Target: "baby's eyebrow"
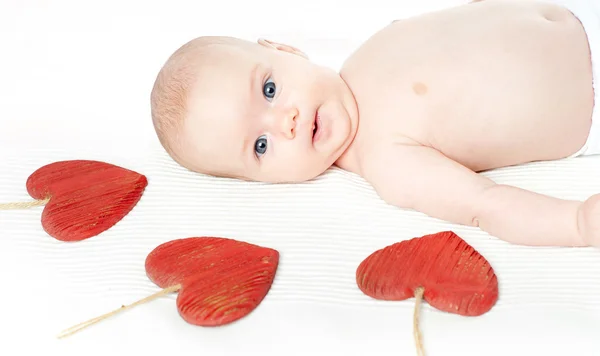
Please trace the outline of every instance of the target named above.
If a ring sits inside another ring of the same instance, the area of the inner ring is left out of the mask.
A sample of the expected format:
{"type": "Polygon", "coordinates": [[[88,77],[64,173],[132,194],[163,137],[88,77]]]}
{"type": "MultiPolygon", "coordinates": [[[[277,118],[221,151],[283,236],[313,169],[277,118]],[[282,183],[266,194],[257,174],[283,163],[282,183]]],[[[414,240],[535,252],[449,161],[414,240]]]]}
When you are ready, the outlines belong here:
{"type": "Polygon", "coordinates": [[[249,158],[248,157],[249,139],[249,137],[247,133],[246,133],[242,141],[241,154],[242,160],[244,161],[249,158]]]}
{"type": "Polygon", "coordinates": [[[261,66],[260,67],[260,63],[256,63],[253,67],[250,73],[250,91],[255,90],[255,89],[257,85],[259,71],[261,66]]]}

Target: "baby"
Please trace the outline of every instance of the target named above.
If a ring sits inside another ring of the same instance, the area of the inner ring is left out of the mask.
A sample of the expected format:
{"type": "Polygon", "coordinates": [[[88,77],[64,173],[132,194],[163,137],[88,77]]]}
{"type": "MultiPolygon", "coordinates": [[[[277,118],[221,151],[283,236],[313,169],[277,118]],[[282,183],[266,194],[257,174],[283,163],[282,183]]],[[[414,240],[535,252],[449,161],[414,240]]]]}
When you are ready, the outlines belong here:
{"type": "Polygon", "coordinates": [[[545,1],[482,0],[393,22],[372,36],[347,59],[339,72],[311,63],[303,52],[292,46],[261,39],[256,43],[228,37],[200,37],[185,44],[170,57],[158,74],[151,96],[152,119],[160,142],[174,160],[191,171],[217,176],[268,182],[299,182],[310,180],[334,165],[364,177],[386,203],[458,224],[478,227],[498,238],[520,245],[571,246],[600,246],[600,193],[583,202],[564,200],[493,182],[477,172],[535,161],[560,159],[600,153],[600,109],[593,105],[600,97],[593,84],[600,74],[600,29],[600,0],[565,0],[563,5],[545,1]]]}

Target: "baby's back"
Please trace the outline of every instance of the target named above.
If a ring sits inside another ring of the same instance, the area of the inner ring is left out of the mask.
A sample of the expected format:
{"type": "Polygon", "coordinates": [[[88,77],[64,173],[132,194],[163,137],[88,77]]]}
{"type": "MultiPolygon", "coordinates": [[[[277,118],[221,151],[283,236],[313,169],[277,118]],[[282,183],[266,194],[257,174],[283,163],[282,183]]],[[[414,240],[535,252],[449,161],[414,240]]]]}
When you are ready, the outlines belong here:
{"type": "Polygon", "coordinates": [[[569,11],[550,4],[529,1],[486,0],[395,22],[373,36],[348,59],[340,73],[354,93],[359,108],[360,122],[359,130],[351,151],[359,151],[362,157],[389,151],[389,144],[418,144],[432,147],[475,171],[539,160],[559,159],[574,153],[584,144],[590,127],[593,98],[591,65],[586,35],[579,22],[569,11]]]}

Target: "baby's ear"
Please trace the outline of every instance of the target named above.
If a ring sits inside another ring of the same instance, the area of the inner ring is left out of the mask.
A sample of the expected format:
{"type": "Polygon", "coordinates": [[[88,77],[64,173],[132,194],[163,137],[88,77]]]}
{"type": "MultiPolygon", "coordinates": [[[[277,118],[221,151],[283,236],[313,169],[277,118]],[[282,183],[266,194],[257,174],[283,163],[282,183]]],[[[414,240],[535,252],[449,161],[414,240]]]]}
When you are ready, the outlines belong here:
{"type": "Polygon", "coordinates": [[[280,43],[275,42],[265,39],[260,38],[258,41],[259,44],[269,48],[273,48],[274,49],[279,50],[298,55],[308,60],[308,56],[303,52],[297,48],[296,48],[292,46],[280,43]]]}

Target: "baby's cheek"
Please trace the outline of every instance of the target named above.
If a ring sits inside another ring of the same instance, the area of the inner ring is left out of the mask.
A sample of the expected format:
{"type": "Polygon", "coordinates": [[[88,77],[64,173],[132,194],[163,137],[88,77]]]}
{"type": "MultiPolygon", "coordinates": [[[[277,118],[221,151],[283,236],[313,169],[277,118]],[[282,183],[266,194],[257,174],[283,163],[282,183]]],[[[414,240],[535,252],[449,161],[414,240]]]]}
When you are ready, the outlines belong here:
{"type": "Polygon", "coordinates": [[[281,161],[279,168],[280,172],[284,175],[285,179],[297,182],[303,182],[314,178],[322,173],[325,169],[323,167],[323,162],[315,159],[315,157],[311,157],[310,153],[305,149],[298,149],[294,153],[289,155],[287,159],[281,161]]]}

